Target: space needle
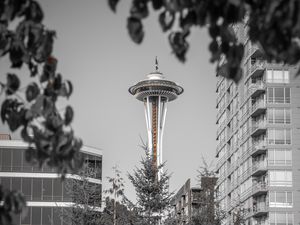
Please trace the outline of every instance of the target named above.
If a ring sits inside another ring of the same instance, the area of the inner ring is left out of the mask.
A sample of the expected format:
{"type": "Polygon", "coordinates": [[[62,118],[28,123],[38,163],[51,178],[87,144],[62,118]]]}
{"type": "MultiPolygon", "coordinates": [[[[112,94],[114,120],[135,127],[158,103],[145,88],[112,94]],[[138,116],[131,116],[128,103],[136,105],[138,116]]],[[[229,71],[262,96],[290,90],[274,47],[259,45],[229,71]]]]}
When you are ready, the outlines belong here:
{"type": "MultiPolygon", "coordinates": [[[[145,119],[146,117],[147,134],[148,138],[147,147],[149,154],[152,159],[153,167],[157,170],[163,162],[162,155],[162,146],[163,134],[166,116],[167,108],[167,103],[176,99],[179,95],[183,93],[183,88],[174,82],[166,79],[163,75],[158,69],[158,62],[156,57],[155,62],[155,71],[147,75],[145,79],[141,81],[129,88],[129,92],[136,97],[136,98],[144,103],[145,119]]],[[[162,171],[161,168],[157,173],[159,179],[162,171]]]]}

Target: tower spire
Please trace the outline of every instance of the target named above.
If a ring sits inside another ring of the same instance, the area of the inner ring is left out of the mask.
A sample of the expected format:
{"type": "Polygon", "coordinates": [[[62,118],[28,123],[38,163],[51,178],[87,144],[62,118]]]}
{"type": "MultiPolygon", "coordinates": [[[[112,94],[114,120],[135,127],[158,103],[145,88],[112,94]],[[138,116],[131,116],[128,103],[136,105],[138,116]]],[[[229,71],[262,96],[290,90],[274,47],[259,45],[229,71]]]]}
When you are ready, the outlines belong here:
{"type": "Polygon", "coordinates": [[[158,60],[156,55],[155,60],[155,70],[158,71],[159,71],[158,68],[158,60]]]}

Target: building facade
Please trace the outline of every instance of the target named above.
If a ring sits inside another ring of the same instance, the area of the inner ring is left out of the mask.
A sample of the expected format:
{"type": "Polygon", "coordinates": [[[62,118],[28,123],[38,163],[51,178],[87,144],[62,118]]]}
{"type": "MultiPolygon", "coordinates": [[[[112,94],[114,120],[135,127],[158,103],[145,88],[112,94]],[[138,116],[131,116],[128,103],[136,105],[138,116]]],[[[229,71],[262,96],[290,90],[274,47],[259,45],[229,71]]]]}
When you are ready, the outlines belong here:
{"type": "MultiPolygon", "coordinates": [[[[8,135],[2,135],[0,138],[0,183],[4,189],[19,190],[24,194],[27,202],[27,211],[21,216],[14,216],[14,224],[19,225],[63,225],[68,223],[61,219],[63,210],[62,207],[71,207],[73,202],[66,189],[66,183],[61,181],[61,178],[57,175],[56,171],[46,166],[39,168],[38,165],[32,165],[27,162],[25,158],[25,150],[28,145],[22,141],[16,140],[9,140],[8,135]]],[[[84,155],[89,168],[94,168],[95,173],[93,177],[89,177],[88,180],[91,184],[96,186],[97,194],[99,191],[99,199],[101,200],[102,185],[102,154],[101,150],[85,146],[83,146],[81,151],[84,155]]],[[[80,179],[80,177],[75,175],[67,174],[65,179],[80,179]]],[[[101,207],[101,202],[99,200],[99,207],[101,207]]]]}
{"type": "Polygon", "coordinates": [[[248,30],[246,24],[240,24],[233,27],[240,41],[244,44],[245,54],[243,62],[243,77],[237,84],[218,75],[216,88],[217,96],[216,106],[217,110],[217,146],[216,150],[217,164],[216,169],[219,177],[217,183],[218,199],[222,208],[227,212],[226,224],[232,224],[237,212],[242,212],[247,225],[300,225],[300,119],[300,79],[295,77],[298,67],[274,63],[270,63],[263,59],[263,54],[259,47],[251,43],[247,36],[248,30]]]}

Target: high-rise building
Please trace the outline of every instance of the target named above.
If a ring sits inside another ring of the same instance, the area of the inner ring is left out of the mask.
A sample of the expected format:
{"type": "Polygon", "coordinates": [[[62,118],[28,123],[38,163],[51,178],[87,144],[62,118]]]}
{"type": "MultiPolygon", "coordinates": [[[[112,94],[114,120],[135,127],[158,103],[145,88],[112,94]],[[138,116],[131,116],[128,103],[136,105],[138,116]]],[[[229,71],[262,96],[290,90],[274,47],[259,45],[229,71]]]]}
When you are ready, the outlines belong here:
{"type": "Polygon", "coordinates": [[[243,62],[243,77],[237,84],[218,75],[216,88],[217,96],[216,106],[217,110],[217,146],[216,150],[218,179],[217,184],[218,198],[222,207],[228,214],[224,224],[231,224],[238,212],[242,212],[247,225],[300,225],[300,136],[300,79],[294,76],[298,67],[268,62],[264,59],[262,50],[256,45],[251,43],[247,35],[248,31],[246,24],[240,24],[233,27],[239,39],[244,45],[245,52],[243,62]]]}
{"type": "MultiPolygon", "coordinates": [[[[9,135],[0,135],[0,183],[4,189],[15,190],[20,190],[25,196],[27,203],[27,213],[24,214],[22,219],[20,215],[14,217],[14,224],[19,225],[67,225],[68,223],[62,220],[62,207],[71,207],[74,203],[69,194],[70,192],[66,190],[67,187],[65,182],[62,182],[55,170],[48,167],[46,165],[41,168],[37,165],[31,165],[25,160],[26,154],[25,152],[28,146],[25,142],[18,140],[10,140],[9,135]]],[[[90,184],[95,186],[96,193],[99,193],[99,200],[97,203],[100,210],[101,204],[102,180],[102,151],[91,147],[83,146],[81,150],[89,167],[94,169],[93,177],[87,177],[88,181],[90,184]]],[[[66,179],[81,179],[81,177],[77,175],[66,174],[66,179]]]]}

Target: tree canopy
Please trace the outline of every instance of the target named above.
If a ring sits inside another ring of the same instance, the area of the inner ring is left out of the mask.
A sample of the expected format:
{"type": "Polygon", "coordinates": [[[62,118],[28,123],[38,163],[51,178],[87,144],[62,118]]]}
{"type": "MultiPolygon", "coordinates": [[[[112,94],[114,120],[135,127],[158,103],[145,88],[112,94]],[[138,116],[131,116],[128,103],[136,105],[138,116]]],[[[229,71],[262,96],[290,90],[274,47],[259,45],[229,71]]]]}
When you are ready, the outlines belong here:
{"type": "MultiPolygon", "coordinates": [[[[201,0],[197,1],[193,0],[132,0],[129,15],[127,19],[127,27],[131,40],[138,44],[142,43],[145,35],[143,24],[143,20],[149,16],[151,7],[155,11],[159,11],[158,23],[160,24],[163,32],[168,32],[168,38],[172,51],[181,62],[186,62],[186,55],[190,46],[188,38],[192,30],[191,27],[204,27],[208,29],[211,40],[209,47],[211,54],[210,62],[217,62],[217,71],[222,68],[223,76],[239,81],[242,75],[241,65],[244,53],[243,43],[238,42],[236,34],[232,28],[232,24],[242,23],[246,22],[249,28],[248,35],[250,40],[258,45],[263,52],[266,59],[270,61],[282,62],[291,65],[299,63],[300,59],[300,2],[297,0],[266,0],[262,1],[258,0],[201,0]],[[220,63],[224,56],[226,63],[220,63]]],[[[112,11],[116,12],[117,6],[119,0],[107,0],[112,11]]]]}

